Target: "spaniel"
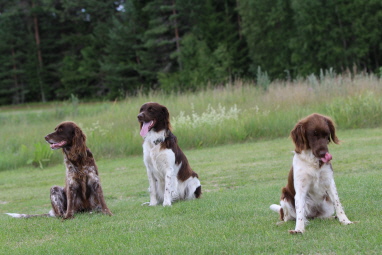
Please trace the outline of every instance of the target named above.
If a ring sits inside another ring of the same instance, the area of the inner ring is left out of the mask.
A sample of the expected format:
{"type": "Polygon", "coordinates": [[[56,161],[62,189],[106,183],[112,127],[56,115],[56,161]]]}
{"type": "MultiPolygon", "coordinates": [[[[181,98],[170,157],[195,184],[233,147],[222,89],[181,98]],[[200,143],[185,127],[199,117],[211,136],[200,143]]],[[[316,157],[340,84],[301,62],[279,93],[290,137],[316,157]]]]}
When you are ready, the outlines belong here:
{"type": "Polygon", "coordinates": [[[292,168],[289,173],[287,186],[282,189],[280,205],[273,204],[270,208],[274,211],[278,212],[282,221],[296,220],[296,225],[294,230],[290,230],[289,234],[304,233],[307,219],[318,218],[330,218],[335,213],[340,222],[345,225],[353,223],[346,216],[339,199],[333,176],[333,171],[331,163],[332,157],[328,150],[328,144],[332,141],[337,144],[339,143],[333,121],[328,117],[318,114],[312,114],[301,120],[297,123],[291,132],[291,136],[295,146],[292,168]]]}
{"type": "Polygon", "coordinates": [[[82,212],[100,211],[106,215],[113,215],[107,206],[104,198],[98,173],[98,169],[92,154],[86,144],[86,137],[80,128],[73,122],[62,122],[56,127],[54,132],[47,135],[45,139],[50,145],[51,149],[62,149],[66,171],[65,187],[53,186],[50,191],[50,197],[52,206],[52,210],[47,214],[34,215],[20,214],[9,214],[10,216],[20,218],[27,218],[35,216],[52,216],[61,217],[65,219],[73,218],[75,213],[82,212]]]}
{"type": "Polygon", "coordinates": [[[192,170],[186,157],[178,145],[176,136],[171,131],[170,118],[169,113],[166,107],[157,103],[145,103],[142,106],[137,117],[140,124],[140,135],[144,138],[143,147],[143,156],[149,182],[150,200],[149,205],[154,206],[160,204],[164,206],[171,206],[172,202],[179,200],[187,200],[201,197],[201,185],[197,174],[192,170]]]}

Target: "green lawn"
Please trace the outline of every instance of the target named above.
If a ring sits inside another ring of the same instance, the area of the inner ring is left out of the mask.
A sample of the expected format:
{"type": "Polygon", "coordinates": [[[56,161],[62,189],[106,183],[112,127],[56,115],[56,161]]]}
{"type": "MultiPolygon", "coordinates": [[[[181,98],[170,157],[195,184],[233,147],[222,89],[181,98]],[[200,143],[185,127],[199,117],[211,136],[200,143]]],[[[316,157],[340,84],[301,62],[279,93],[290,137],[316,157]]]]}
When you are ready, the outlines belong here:
{"type": "Polygon", "coordinates": [[[29,167],[0,172],[0,254],[227,254],[380,254],[382,247],[382,216],[382,170],[382,128],[376,129],[339,130],[338,135],[342,143],[330,147],[338,192],[349,219],[360,223],[342,227],[337,220],[311,220],[303,235],[289,235],[288,230],[294,228],[294,221],[277,226],[278,216],[268,208],[273,203],[278,203],[281,187],[285,185],[292,158],[293,143],[287,138],[198,149],[185,151],[192,167],[200,175],[204,193],[200,200],[174,203],[172,208],[140,206],[149,199],[147,178],[141,155],[98,161],[106,202],[115,215],[111,217],[100,214],[81,214],[72,220],[64,221],[54,218],[15,219],[3,214],[7,212],[28,213],[47,213],[50,209],[49,188],[54,185],[64,185],[64,168],[62,164],[43,169],[29,167]]]}

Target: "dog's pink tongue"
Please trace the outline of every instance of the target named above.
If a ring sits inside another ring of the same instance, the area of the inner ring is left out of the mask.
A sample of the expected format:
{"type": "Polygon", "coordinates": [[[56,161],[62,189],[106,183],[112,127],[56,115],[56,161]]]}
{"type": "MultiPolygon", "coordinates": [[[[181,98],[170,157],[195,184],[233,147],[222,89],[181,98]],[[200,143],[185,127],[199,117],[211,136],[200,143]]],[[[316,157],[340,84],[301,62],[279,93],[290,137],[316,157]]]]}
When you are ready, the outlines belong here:
{"type": "Polygon", "coordinates": [[[325,157],[321,158],[322,162],[327,163],[332,160],[332,158],[331,154],[327,152],[325,155],[325,157]]]}
{"type": "Polygon", "coordinates": [[[62,142],[51,144],[50,145],[51,150],[52,149],[56,149],[61,147],[66,144],[66,141],[60,141],[62,142]]]}
{"type": "Polygon", "coordinates": [[[143,137],[145,137],[149,131],[149,129],[150,125],[154,122],[152,121],[148,122],[144,122],[141,129],[140,134],[143,137]]]}

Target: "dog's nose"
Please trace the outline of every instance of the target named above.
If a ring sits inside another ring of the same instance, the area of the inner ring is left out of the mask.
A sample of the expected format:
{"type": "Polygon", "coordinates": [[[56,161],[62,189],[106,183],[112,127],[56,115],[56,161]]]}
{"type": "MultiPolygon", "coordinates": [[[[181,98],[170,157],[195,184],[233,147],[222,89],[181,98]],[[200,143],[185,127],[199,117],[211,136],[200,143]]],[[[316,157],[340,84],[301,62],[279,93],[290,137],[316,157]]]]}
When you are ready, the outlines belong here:
{"type": "Polygon", "coordinates": [[[137,116],[138,120],[142,120],[143,118],[143,113],[139,113],[137,116]]]}
{"type": "Polygon", "coordinates": [[[325,156],[327,152],[326,150],[320,150],[319,153],[319,157],[321,158],[325,157],[325,156]]]}

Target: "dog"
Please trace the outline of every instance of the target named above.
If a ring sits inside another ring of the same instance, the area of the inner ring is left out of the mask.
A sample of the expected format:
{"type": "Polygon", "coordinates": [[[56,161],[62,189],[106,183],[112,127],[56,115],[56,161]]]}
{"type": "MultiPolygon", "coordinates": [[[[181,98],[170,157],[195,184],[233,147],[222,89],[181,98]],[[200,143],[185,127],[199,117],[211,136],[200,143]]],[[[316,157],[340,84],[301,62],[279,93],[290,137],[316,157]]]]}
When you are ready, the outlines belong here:
{"type": "Polygon", "coordinates": [[[18,218],[29,218],[35,216],[45,216],[60,217],[64,219],[69,219],[73,218],[75,213],[84,212],[100,211],[103,213],[111,216],[112,214],[106,204],[103,193],[98,173],[98,169],[92,154],[86,144],[86,137],[80,128],[73,122],[62,122],[56,127],[54,132],[45,136],[45,140],[50,144],[50,148],[54,150],[62,149],[64,157],[64,162],[66,169],[66,176],[65,187],[53,186],[50,190],[50,197],[52,206],[52,210],[47,214],[32,215],[9,213],[8,215],[18,218]]]}
{"type": "Polygon", "coordinates": [[[297,123],[291,132],[290,135],[295,145],[295,148],[292,167],[289,173],[287,186],[282,189],[280,205],[271,204],[270,209],[279,213],[281,221],[296,220],[296,225],[294,230],[290,230],[289,234],[304,233],[307,219],[320,218],[331,218],[335,212],[337,217],[341,223],[345,225],[353,223],[349,220],[344,211],[340,202],[333,176],[333,171],[331,163],[332,157],[328,149],[328,145],[331,141],[339,145],[334,123],[329,117],[314,113],[308,116],[297,123]]]}
{"type": "Polygon", "coordinates": [[[140,125],[140,135],[144,138],[143,147],[143,159],[147,170],[147,174],[149,182],[150,202],[147,203],[152,207],[161,203],[165,206],[171,206],[173,201],[182,200],[187,200],[201,197],[202,192],[198,174],[192,170],[186,157],[178,145],[176,136],[171,132],[170,117],[168,110],[166,107],[157,103],[150,102],[142,105],[137,118],[140,125]]]}

